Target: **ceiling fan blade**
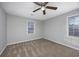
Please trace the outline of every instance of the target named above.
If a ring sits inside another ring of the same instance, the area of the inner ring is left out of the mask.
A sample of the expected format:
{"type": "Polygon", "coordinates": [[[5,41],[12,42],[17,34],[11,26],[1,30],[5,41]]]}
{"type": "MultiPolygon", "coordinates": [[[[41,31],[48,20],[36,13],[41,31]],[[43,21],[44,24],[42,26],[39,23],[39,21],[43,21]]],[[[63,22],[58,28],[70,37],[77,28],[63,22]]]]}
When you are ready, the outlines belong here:
{"type": "Polygon", "coordinates": [[[37,2],[34,2],[35,4],[40,6],[42,5],[37,2]]]}
{"type": "Polygon", "coordinates": [[[56,10],[58,8],[56,7],[46,6],[46,8],[56,10]]]}
{"type": "Polygon", "coordinates": [[[44,6],[46,6],[48,3],[49,2],[44,2],[44,6]]]}
{"type": "Polygon", "coordinates": [[[41,9],[42,8],[39,8],[33,11],[34,12],[35,12],[41,9]]]}
{"type": "Polygon", "coordinates": [[[45,9],[44,11],[43,9],[43,15],[47,14],[46,13],[45,9]]]}

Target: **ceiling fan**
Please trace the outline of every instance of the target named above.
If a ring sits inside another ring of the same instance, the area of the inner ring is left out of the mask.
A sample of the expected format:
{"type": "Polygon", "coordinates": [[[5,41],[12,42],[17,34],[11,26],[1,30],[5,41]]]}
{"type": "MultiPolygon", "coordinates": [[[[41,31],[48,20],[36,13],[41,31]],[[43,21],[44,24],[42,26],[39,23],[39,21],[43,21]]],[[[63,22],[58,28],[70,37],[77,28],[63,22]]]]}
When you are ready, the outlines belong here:
{"type": "Polygon", "coordinates": [[[33,11],[34,12],[35,12],[41,9],[43,11],[43,15],[47,14],[46,13],[46,9],[49,9],[56,10],[57,8],[58,7],[46,6],[48,3],[49,2],[33,2],[37,5],[42,7],[40,7],[38,8],[33,11]]]}

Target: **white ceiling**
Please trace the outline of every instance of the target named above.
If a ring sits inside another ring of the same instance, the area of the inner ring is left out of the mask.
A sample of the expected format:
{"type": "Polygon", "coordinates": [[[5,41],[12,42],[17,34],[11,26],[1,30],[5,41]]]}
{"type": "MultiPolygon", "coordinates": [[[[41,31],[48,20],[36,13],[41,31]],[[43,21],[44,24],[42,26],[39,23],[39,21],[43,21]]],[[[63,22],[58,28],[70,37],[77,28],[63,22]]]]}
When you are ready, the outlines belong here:
{"type": "Polygon", "coordinates": [[[41,10],[38,11],[34,13],[32,11],[39,7],[39,6],[35,4],[32,2],[2,2],[1,4],[0,2],[1,5],[7,13],[18,16],[26,17],[39,20],[47,20],[48,19],[62,14],[76,9],[79,8],[79,3],[75,2],[50,2],[46,5],[52,6],[55,6],[59,8],[56,10],[52,10],[46,9],[46,15],[43,15],[41,10]]]}

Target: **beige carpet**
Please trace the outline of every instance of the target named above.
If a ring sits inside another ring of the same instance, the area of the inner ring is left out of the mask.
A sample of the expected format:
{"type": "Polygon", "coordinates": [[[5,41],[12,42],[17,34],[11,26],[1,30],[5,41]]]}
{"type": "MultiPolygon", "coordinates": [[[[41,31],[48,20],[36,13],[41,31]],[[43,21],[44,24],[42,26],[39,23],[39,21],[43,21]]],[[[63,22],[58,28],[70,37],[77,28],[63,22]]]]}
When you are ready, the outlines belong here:
{"type": "Polygon", "coordinates": [[[4,57],[74,57],[79,56],[79,51],[73,49],[59,44],[53,42],[43,39],[39,39],[37,40],[26,42],[21,43],[8,46],[7,47],[4,51],[1,56],[4,57]]]}

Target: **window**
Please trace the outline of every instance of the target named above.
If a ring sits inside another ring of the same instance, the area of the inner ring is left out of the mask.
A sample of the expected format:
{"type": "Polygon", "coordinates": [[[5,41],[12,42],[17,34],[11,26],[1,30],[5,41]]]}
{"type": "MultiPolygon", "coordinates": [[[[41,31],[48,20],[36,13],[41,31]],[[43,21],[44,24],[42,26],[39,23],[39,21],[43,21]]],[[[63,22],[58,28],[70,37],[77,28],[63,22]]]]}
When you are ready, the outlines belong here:
{"type": "Polygon", "coordinates": [[[28,33],[34,33],[34,22],[30,21],[28,23],[28,33]]]}
{"type": "Polygon", "coordinates": [[[68,17],[68,30],[69,34],[67,35],[72,36],[79,37],[79,15],[74,16],[68,17]]]}

